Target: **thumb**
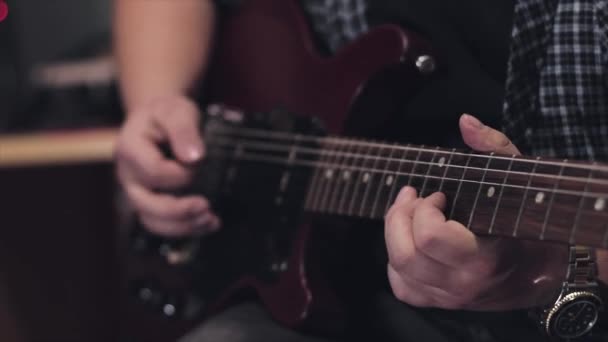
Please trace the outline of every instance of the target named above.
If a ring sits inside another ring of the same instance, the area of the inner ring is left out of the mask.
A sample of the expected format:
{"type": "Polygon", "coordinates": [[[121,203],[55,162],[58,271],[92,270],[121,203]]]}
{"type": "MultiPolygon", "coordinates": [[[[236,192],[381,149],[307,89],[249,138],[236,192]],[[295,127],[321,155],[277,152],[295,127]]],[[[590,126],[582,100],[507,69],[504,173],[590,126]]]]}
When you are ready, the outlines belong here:
{"type": "Polygon", "coordinates": [[[460,128],[463,139],[468,146],[477,151],[484,152],[494,152],[499,154],[516,155],[520,155],[521,153],[503,133],[490,127],[485,125],[476,118],[468,114],[463,114],[460,119],[460,128]]]}
{"type": "Polygon", "coordinates": [[[195,163],[201,160],[204,155],[204,144],[200,133],[199,126],[200,115],[197,107],[188,103],[184,103],[175,107],[172,113],[166,113],[164,120],[158,120],[165,132],[173,154],[178,161],[188,164],[195,163]]]}

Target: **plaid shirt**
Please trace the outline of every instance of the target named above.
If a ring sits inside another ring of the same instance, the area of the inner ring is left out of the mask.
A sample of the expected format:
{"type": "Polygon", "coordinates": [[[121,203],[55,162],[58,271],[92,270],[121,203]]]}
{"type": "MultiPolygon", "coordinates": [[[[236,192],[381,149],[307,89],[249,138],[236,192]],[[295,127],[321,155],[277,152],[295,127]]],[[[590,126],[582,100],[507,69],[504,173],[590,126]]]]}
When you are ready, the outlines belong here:
{"type": "MultiPolygon", "coordinates": [[[[608,25],[607,0],[518,0],[515,10],[513,36],[504,104],[503,129],[523,151],[529,154],[584,159],[608,160],[608,93],[606,87],[605,67],[608,62],[608,25]]],[[[303,7],[310,16],[313,29],[323,40],[331,51],[335,51],[369,29],[365,18],[366,0],[302,0],[303,7]]]]}
{"type": "Polygon", "coordinates": [[[302,5],[304,9],[309,15],[313,29],[331,51],[334,52],[347,43],[369,30],[365,15],[367,7],[365,0],[302,0],[302,5]]]}
{"type": "Polygon", "coordinates": [[[529,154],[555,156],[577,159],[608,160],[608,99],[606,69],[608,58],[608,23],[607,0],[519,0],[515,9],[513,35],[504,109],[504,129],[518,146],[529,154]]]}

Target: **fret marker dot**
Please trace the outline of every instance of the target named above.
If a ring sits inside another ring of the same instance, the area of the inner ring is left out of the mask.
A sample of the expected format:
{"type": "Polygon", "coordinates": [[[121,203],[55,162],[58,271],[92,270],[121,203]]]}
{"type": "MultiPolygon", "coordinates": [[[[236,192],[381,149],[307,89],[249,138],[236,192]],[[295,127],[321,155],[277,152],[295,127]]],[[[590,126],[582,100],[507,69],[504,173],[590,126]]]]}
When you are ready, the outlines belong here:
{"type": "Polygon", "coordinates": [[[333,176],[333,170],[329,169],[327,170],[326,171],[325,176],[327,179],[331,179],[333,176]]]}
{"type": "Polygon", "coordinates": [[[603,198],[598,198],[595,203],[594,208],[597,211],[601,211],[605,209],[606,205],[606,200],[603,198]]]}
{"type": "Polygon", "coordinates": [[[369,173],[365,173],[362,180],[364,182],[362,183],[366,183],[368,182],[370,178],[370,174],[369,173]]]}
{"type": "Polygon", "coordinates": [[[445,157],[441,157],[438,162],[438,166],[441,167],[443,167],[444,166],[446,161],[445,157]]]}
{"type": "Polygon", "coordinates": [[[349,180],[351,176],[351,175],[350,171],[344,171],[343,174],[343,179],[345,180],[349,180]]]}
{"type": "Polygon", "coordinates": [[[495,187],[491,186],[493,187],[489,187],[487,192],[487,196],[488,198],[492,198],[495,194],[495,187]]]}
{"type": "Polygon", "coordinates": [[[386,185],[388,186],[392,185],[394,179],[393,176],[388,176],[386,180],[386,185]]]}
{"type": "Polygon", "coordinates": [[[545,198],[545,193],[541,192],[537,193],[537,194],[535,198],[535,202],[538,204],[544,203],[543,202],[545,198]]]}

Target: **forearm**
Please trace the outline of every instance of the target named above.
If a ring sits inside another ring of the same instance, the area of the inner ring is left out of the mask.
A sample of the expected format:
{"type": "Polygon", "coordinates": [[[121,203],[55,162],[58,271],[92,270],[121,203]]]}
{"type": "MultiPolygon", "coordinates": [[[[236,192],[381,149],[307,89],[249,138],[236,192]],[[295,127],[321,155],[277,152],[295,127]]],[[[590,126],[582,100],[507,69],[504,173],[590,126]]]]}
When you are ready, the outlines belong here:
{"type": "Polygon", "coordinates": [[[139,104],[156,97],[174,94],[186,94],[193,90],[205,70],[208,61],[215,19],[215,10],[212,0],[115,0],[114,30],[115,34],[115,50],[118,66],[120,84],[124,102],[128,112],[139,104]]]}

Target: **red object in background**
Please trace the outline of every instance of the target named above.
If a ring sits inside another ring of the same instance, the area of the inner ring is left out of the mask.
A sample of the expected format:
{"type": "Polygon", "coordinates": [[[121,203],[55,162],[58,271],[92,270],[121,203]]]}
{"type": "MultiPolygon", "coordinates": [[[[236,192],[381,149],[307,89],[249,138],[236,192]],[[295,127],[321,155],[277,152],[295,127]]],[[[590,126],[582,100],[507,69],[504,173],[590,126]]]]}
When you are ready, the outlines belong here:
{"type": "Polygon", "coordinates": [[[8,6],[6,2],[2,0],[0,0],[0,22],[2,22],[8,16],[9,10],[8,6]]]}

